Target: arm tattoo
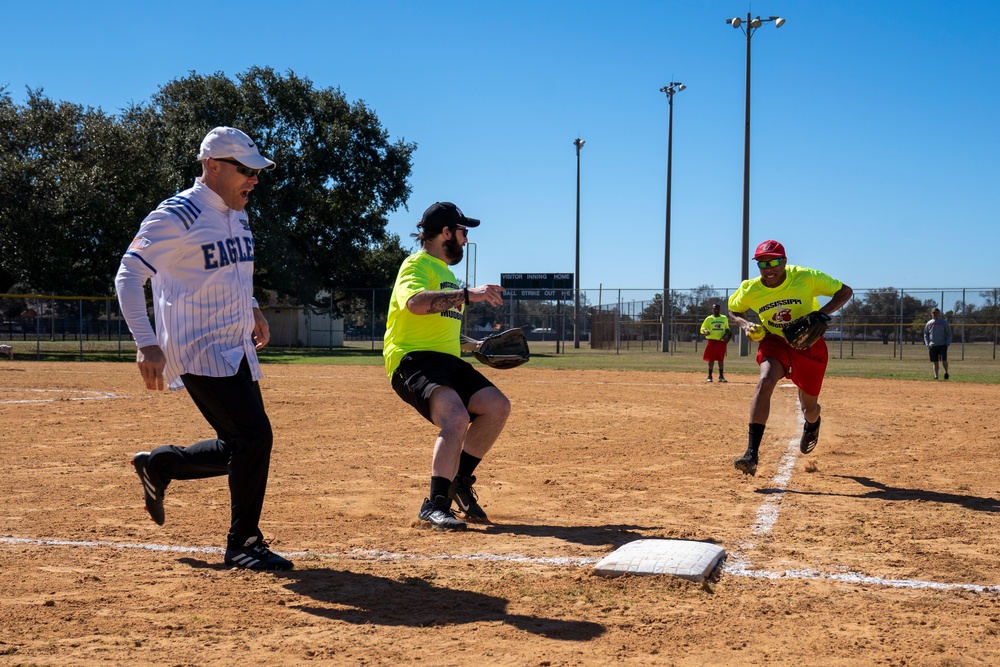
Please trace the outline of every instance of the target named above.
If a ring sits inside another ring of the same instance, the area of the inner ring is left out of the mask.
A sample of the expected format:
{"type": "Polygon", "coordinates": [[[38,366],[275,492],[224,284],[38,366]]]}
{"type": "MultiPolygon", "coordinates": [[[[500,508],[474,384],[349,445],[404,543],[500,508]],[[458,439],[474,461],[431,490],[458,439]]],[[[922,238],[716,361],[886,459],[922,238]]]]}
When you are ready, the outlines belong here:
{"type": "Polygon", "coordinates": [[[429,305],[429,313],[441,313],[458,306],[464,303],[464,293],[460,290],[447,291],[433,297],[429,305]]]}

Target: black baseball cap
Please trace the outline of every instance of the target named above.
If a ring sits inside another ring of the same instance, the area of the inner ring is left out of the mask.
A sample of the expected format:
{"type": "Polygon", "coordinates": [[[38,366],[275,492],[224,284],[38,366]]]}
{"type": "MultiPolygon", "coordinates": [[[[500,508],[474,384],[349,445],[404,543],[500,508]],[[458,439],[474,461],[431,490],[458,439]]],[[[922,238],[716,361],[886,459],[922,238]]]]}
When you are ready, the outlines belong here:
{"type": "Polygon", "coordinates": [[[477,219],[466,217],[462,211],[452,202],[436,202],[426,209],[418,226],[425,232],[438,233],[446,227],[454,228],[459,225],[466,227],[478,227],[481,221],[477,219]]]}

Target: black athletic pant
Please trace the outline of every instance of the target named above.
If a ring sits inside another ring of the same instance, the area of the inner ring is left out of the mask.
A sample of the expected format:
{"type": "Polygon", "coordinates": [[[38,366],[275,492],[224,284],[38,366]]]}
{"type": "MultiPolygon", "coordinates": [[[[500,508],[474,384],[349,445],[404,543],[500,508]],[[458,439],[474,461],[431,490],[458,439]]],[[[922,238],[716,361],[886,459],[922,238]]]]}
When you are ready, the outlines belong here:
{"type": "Polygon", "coordinates": [[[184,374],[182,379],[191,398],[218,435],[217,439],[205,440],[187,447],[161,446],[151,451],[150,468],[165,484],[174,479],[186,480],[228,475],[231,500],[231,526],[228,538],[228,547],[240,547],[252,536],[262,537],[259,524],[266,489],[273,438],[271,426],[265,410],[258,382],[252,380],[248,363],[244,357],[236,375],[229,377],[212,377],[184,374]]]}

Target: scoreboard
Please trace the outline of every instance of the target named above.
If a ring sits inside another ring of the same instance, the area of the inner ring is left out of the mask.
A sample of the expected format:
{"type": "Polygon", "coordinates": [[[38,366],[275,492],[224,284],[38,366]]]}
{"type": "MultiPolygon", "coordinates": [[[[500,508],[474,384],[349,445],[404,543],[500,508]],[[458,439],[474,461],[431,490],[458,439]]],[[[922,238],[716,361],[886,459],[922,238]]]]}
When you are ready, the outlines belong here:
{"type": "Polygon", "coordinates": [[[505,298],[528,300],[574,300],[574,273],[501,273],[501,287],[508,291],[504,293],[505,298]]]}

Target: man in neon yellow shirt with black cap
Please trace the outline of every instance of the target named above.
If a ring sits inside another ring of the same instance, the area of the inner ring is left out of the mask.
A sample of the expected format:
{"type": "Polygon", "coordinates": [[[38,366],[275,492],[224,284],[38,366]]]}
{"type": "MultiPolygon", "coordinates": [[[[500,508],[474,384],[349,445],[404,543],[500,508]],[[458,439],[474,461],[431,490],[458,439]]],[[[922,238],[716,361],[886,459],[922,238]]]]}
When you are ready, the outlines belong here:
{"type": "Polygon", "coordinates": [[[830,316],[848,302],[853,296],[852,288],[821,271],[787,264],[784,246],[775,240],[766,240],[758,246],[753,257],[759,267],[760,277],[745,281],[729,298],[730,319],[748,334],[759,326],[746,319],[746,311],[752,309],[757,313],[766,335],[760,340],[756,359],[760,369],[758,384],[750,407],[749,442],[746,453],[734,461],[735,468],[748,475],[755,475],[758,463],[758,451],[769,414],[771,395],[778,382],[787,376],[798,389],[798,398],[804,421],[803,433],[800,439],[800,450],[804,455],[812,452],[818,441],[820,422],[820,406],[818,399],[828,361],[828,351],[824,340],[820,338],[806,350],[793,348],[784,337],[784,329],[793,321],[817,310],[830,316]],[[816,296],[828,296],[831,300],[821,308],[816,296]]]}
{"type": "Polygon", "coordinates": [[[436,202],[425,211],[414,236],[423,248],[405,259],[399,270],[390,300],[383,351],[387,374],[396,393],[439,429],[433,450],[429,496],[423,503],[417,517],[440,530],[466,530],[466,523],[456,517],[451,505],[454,500],[467,520],[488,524],[488,518],[477,500],[474,471],[500,435],[510,411],[510,401],[491,382],[460,357],[461,350],[474,351],[477,341],[461,338],[461,324],[464,308],[474,302],[485,302],[493,306],[503,305],[502,286],[490,284],[461,288],[450,267],[462,261],[469,228],[480,226],[480,220],[467,217],[453,202],[436,202]]]}

